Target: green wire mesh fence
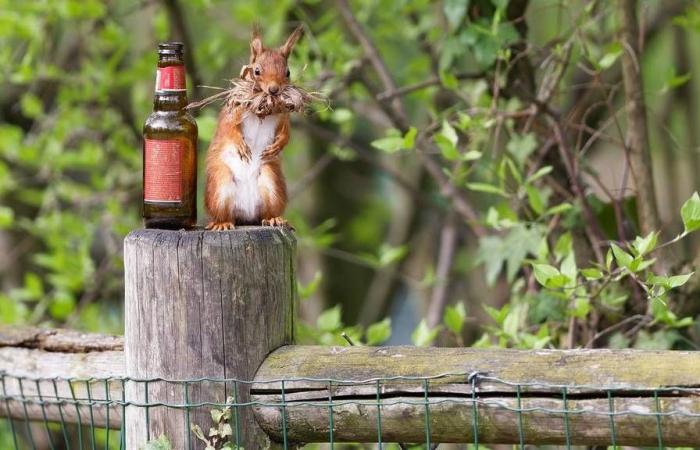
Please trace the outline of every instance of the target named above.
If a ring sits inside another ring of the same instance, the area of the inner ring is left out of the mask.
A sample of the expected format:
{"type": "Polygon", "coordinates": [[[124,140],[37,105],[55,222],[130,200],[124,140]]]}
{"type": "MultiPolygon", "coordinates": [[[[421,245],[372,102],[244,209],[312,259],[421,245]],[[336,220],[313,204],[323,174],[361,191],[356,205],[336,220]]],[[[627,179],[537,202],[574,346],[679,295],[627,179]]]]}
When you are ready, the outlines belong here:
{"type": "Polygon", "coordinates": [[[659,448],[700,445],[700,387],[669,387],[635,391],[613,386],[558,385],[538,383],[515,383],[475,372],[467,374],[445,374],[432,377],[400,377],[347,380],[300,378],[249,381],[206,378],[183,381],[155,379],[141,380],[125,378],[22,378],[0,373],[0,415],[6,417],[0,425],[0,449],[127,449],[127,417],[130,413],[148,430],[143,449],[168,449],[162,437],[150,435],[151,423],[162,421],[179,424],[184,449],[241,449],[250,430],[242,426],[244,414],[254,414],[263,429],[285,449],[302,447],[298,442],[320,442],[302,448],[324,448],[435,449],[441,441],[461,443],[456,448],[482,449],[491,443],[509,443],[524,448],[530,444],[556,444],[566,449],[579,445],[641,445],[659,448]],[[353,447],[353,441],[373,442],[373,446],[353,447]]]}

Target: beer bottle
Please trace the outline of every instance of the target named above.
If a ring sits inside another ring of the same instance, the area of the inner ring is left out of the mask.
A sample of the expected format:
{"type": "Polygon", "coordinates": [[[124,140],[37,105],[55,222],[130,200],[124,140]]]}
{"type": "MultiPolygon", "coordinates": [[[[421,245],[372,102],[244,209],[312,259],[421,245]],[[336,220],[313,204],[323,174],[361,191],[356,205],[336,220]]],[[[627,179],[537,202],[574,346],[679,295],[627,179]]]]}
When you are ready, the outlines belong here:
{"type": "Polygon", "coordinates": [[[196,223],[196,181],[197,153],[196,149],[198,129],[195,120],[185,109],[187,103],[185,70],[183,56],[183,44],[176,42],[159,43],[158,50],[159,56],[153,105],[153,111],[146,120],[143,129],[143,212],[144,223],[147,228],[181,229],[193,227],[196,223]]]}

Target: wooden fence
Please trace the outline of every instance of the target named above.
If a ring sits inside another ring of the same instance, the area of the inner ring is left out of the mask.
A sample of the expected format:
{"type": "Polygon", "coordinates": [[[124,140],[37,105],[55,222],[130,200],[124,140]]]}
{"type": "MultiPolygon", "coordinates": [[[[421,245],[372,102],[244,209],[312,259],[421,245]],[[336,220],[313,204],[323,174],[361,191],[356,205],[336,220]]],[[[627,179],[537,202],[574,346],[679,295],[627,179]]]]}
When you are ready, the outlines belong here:
{"type": "Polygon", "coordinates": [[[125,241],[126,297],[125,339],[66,331],[4,328],[0,330],[0,368],[3,384],[0,414],[20,419],[77,422],[89,414],[94,425],[125,430],[127,449],[138,449],[148,439],[165,433],[176,448],[197,447],[185,423],[209,423],[210,403],[224,403],[234,387],[236,392],[238,441],[246,449],[271,448],[309,442],[467,442],[471,443],[700,446],[700,353],[623,350],[522,351],[455,348],[294,346],[295,294],[295,239],[289,231],[265,228],[246,228],[222,233],[143,230],[131,233],[125,241]],[[61,408],[61,402],[23,402],[23,398],[89,398],[73,408],[61,408]],[[158,406],[193,405],[184,423],[180,409],[158,406]]]}

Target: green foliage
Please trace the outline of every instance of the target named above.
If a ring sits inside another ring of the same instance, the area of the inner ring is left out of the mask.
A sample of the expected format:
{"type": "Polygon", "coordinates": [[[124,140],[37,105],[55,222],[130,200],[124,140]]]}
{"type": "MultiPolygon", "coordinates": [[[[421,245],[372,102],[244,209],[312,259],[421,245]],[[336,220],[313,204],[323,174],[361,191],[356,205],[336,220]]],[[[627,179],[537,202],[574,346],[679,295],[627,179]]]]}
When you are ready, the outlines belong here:
{"type": "MultiPolygon", "coordinates": [[[[222,409],[213,409],[209,411],[212,419],[212,425],[206,435],[202,429],[198,424],[191,424],[191,430],[195,437],[205,444],[205,450],[233,450],[235,447],[240,449],[231,440],[233,436],[233,429],[230,423],[232,416],[232,406],[227,406],[222,409]]],[[[228,397],[226,403],[232,404],[234,401],[234,397],[228,397]]]]}
{"type": "Polygon", "coordinates": [[[159,438],[151,440],[143,446],[140,450],[172,450],[171,444],[168,438],[164,435],[160,435],[159,438]]]}
{"type": "Polygon", "coordinates": [[[382,344],[390,338],[392,333],[392,325],[390,317],[369,325],[366,329],[360,325],[346,326],[342,320],[342,305],[337,305],[320,313],[316,321],[315,328],[304,323],[298,323],[297,330],[298,342],[306,344],[337,345],[367,345],[374,346],[382,344]]]}
{"type": "Polygon", "coordinates": [[[689,200],[688,200],[682,205],[681,214],[686,233],[694,231],[700,228],[700,197],[696,191],[689,200]]]}
{"type": "Polygon", "coordinates": [[[429,327],[425,319],[423,319],[419,324],[414,331],[411,336],[412,343],[417,346],[421,347],[428,346],[433,343],[438,336],[441,328],[440,326],[432,328],[429,327]]]}

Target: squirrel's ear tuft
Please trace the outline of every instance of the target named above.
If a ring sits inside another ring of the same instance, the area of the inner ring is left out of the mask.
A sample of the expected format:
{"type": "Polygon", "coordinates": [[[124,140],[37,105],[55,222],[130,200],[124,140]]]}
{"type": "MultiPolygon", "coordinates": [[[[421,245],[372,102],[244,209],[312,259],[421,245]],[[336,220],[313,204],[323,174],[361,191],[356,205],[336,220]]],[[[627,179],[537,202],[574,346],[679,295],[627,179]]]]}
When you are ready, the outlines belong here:
{"type": "Polygon", "coordinates": [[[250,60],[251,65],[256,59],[263,51],[263,46],[261,38],[261,30],[259,24],[253,24],[250,46],[251,51],[250,60]]]}
{"type": "Polygon", "coordinates": [[[290,55],[292,51],[294,46],[301,36],[303,32],[303,25],[300,25],[294,30],[288,38],[284,45],[280,47],[280,52],[286,59],[290,55]]]}

